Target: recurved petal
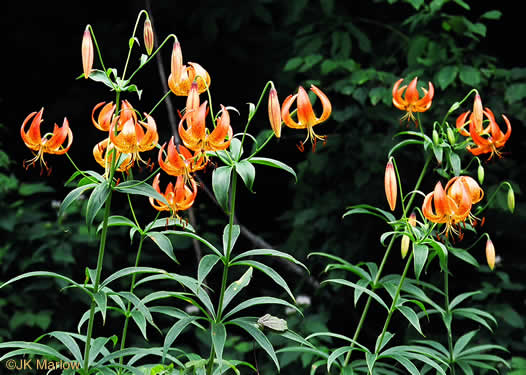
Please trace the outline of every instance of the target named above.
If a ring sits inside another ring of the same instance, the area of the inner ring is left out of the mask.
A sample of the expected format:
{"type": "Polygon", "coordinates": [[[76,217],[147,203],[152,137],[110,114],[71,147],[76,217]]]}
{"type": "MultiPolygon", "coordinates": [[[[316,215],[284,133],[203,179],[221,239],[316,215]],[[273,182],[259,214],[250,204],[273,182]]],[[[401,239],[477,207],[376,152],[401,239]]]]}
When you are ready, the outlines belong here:
{"type": "Polygon", "coordinates": [[[35,151],[40,149],[42,142],[40,130],[40,124],[42,121],[43,108],[38,112],[33,112],[28,115],[24,121],[20,129],[21,136],[23,140],[27,147],[35,151]],[[25,129],[26,125],[31,118],[33,118],[29,129],[26,133],[25,129]]]}
{"type": "Polygon", "coordinates": [[[45,142],[44,147],[45,152],[52,154],[60,155],[66,153],[69,149],[72,143],[73,139],[73,135],[68,122],[67,118],[64,118],[63,125],[59,128],[57,124],[54,125],[54,129],[52,137],[45,142]],[[67,138],[69,143],[64,147],[61,146],[67,138]]]}
{"type": "Polygon", "coordinates": [[[126,153],[135,153],[137,146],[137,138],[135,126],[134,122],[130,118],[123,126],[121,132],[117,135],[115,135],[114,127],[113,123],[109,132],[111,142],[115,145],[115,148],[121,152],[126,153]]]}
{"type": "Polygon", "coordinates": [[[292,118],[290,114],[290,109],[297,97],[297,94],[293,95],[289,95],[284,101],[282,105],[281,114],[283,121],[288,127],[298,129],[303,129],[306,127],[302,124],[299,124],[295,121],[292,118]]]}
{"type": "Polygon", "coordinates": [[[412,104],[416,104],[419,99],[419,95],[417,87],[417,82],[418,78],[416,76],[409,84],[405,92],[405,99],[407,103],[412,104]]]}
{"type": "Polygon", "coordinates": [[[311,85],[311,91],[312,91],[317,95],[320,100],[322,104],[323,111],[321,116],[320,117],[317,121],[317,123],[321,123],[325,121],[330,117],[332,110],[332,106],[330,101],[328,98],[320,89],[313,85],[311,85]]]}
{"type": "Polygon", "coordinates": [[[468,137],[471,135],[465,130],[466,120],[467,118],[470,113],[470,111],[467,111],[458,116],[456,122],[456,127],[458,130],[461,135],[468,137]]]}
{"type": "Polygon", "coordinates": [[[139,123],[146,128],[146,132],[144,135],[138,136],[138,150],[141,152],[150,150],[154,148],[158,143],[158,134],[156,124],[154,119],[149,115],[145,113],[147,121],[146,123],[140,121],[139,123]]]}
{"type": "Polygon", "coordinates": [[[301,85],[298,89],[297,104],[297,114],[298,122],[305,127],[312,127],[317,121],[316,117],[313,110],[309,97],[307,93],[301,85]]]}

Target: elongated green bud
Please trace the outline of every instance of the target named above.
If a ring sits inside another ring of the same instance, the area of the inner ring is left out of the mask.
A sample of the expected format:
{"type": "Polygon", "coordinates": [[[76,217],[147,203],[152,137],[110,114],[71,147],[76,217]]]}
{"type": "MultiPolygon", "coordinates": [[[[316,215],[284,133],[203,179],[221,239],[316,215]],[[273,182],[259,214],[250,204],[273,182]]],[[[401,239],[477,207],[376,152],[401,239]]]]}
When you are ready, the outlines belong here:
{"type": "Polygon", "coordinates": [[[450,144],[453,145],[455,145],[456,141],[456,137],[453,130],[452,129],[448,127],[446,133],[447,131],[447,136],[450,144]]]}
{"type": "Polygon", "coordinates": [[[482,185],[484,180],[484,167],[483,169],[482,165],[479,165],[477,172],[478,182],[479,180],[480,185],[482,185]]]}
{"type": "Polygon", "coordinates": [[[509,209],[511,213],[513,213],[515,208],[515,198],[513,189],[510,185],[508,192],[507,199],[508,210],[509,209]]]}
{"type": "Polygon", "coordinates": [[[439,143],[439,136],[438,132],[434,129],[433,128],[432,137],[432,138],[434,145],[438,145],[439,143]]]}

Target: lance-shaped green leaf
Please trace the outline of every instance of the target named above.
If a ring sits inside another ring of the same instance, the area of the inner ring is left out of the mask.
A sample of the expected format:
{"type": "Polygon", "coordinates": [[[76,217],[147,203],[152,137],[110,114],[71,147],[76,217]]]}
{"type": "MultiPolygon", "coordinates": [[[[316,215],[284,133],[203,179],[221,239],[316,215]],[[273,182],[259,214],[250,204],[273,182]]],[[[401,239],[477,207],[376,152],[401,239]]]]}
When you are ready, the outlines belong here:
{"type": "Polygon", "coordinates": [[[254,193],[253,189],[253,185],[255,178],[256,171],[254,166],[246,159],[235,164],[236,171],[241,177],[245,185],[249,190],[250,192],[254,193]]]}
{"type": "Polygon", "coordinates": [[[279,257],[287,260],[295,264],[300,266],[309,272],[308,268],[301,262],[296,259],[288,253],[272,249],[252,249],[254,250],[249,250],[235,256],[232,260],[233,263],[241,259],[254,256],[268,256],[279,257]]]}
{"type": "Polygon", "coordinates": [[[126,181],[119,184],[114,189],[119,192],[134,195],[139,195],[153,198],[163,203],[169,205],[165,197],[158,192],[150,185],[143,181],[133,180],[129,180],[131,181],[126,181]]]}
{"type": "Polygon", "coordinates": [[[265,335],[261,331],[258,327],[257,324],[246,318],[238,318],[230,321],[228,324],[233,324],[241,328],[247,332],[269,356],[273,361],[279,373],[280,370],[279,363],[275,351],[271,343],[265,335]]]}
{"type": "Polygon", "coordinates": [[[46,271],[33,271],[31,272],[25,273],[17,276],[7,281],[0,285],[0,289],[16,281],[31,277],[51,277],[65,281],[70,285],[74,287],[78,288],[85,292],[92,298],[93,294],[89,289],[69,278],[60,274],[52,272],[46,271]]]}
{"type": "MultiPolygon", "coordinates": [[[[119,215],[113,215],[109,217],[108,218],[108,227],[117,226],[126,226],[134,228],[137,230],[140,230],[133,221],[123,216],[119,215]]],[[[97,228],[97,232],[101,231],[103,226],[102,222],[97,228]]]]}
{"type": "Polygon", "coordinates": [[[166,255],[176,263],[179,264],[178,260],[175,256],[173,249],[173,246],[170,240],[165,234],[158,232],[148,232],[147,235],[166,255]]]}
{"type": "Polygon", "coordinates": [[[168,218],[157,219],[151,222],[147,225],[145,227],[147,231],[158,228],[162,228],[166,229],[171,226],[177,226],[182,227],[185,231],[195,232],[195,229],[185,220],[180,219],[179,217],[175,218],[171,217],[170,218],[166,217],[168,218]]]}
{"type": "Polygon", "coordinates": [[[58,214],[58,217],[61,218],[66,210],[73,202],[77,201],[80,196],[87,190],[95,188],[99,184],[93,183],[85,185],[76,188],[69,192],[61,203],[58,214]]]}
{"type": "Polygon", "coordinates": [[[241,155],[243,154],[243,150],[242,145],[240,140],[234,137],[231,141],[229,148],[230,150],[230,154],[232,155],[232,159],[236,160],[236,161],[240,159],[241,155]]]}
{"type": "Polygon", "coordinates": [[[255,297],[250,299],[243,301],[237,305],[225,314],[223,316],[223,320],[225,320],[229,317],[238,312],[250,307],[258,305],[267,304],[271,304],[282,305],[291,309],[295,310],[302,315],[301,310],[296,306],[282,299],[274,297],[255,297]]]}
{"type": "Polygon", "coordinates": [[[418,280],[425,264],[428,256],[429,251],[427,246],[422,244],[418,244],[413,246],[414,260],[414,268],[417,281],[418,280]]]}
{"type": "Polygon", "coordinates": [[[108,351],[105,347],[105,346],[110,340],[114,342],[112,343],[115,345],[118,338],[116,335],[114,335],[110,337],[98,337],[93,340],[91,346],[89,354],[89,366],[91,366],[94,362],[99,354],[103,354],[108,351]]]}
{"type": "Polygon", "coordinates": [[[223,304],[223,311],[230,302],[242,289],[248,285],[252,277],[253,269],[252,267],[249,267],[245,273],[241,277],[241,278],[233,282],[229,285],[225,291],[224,295],[223,304]]]}
{"type": "Polygon", "coordinates": [[[264,264],[257,261],[249,260],[242,260],[244,261],[239,261],[231,264],[231,266],[236,266],[240,265],[249,266],[254,268],[264,273],[271,278],[274,282],[280,286],[286,291],[293,301],[296,301],[288,285],[281,275],[272,268],[264,264]]]}
{"type": "Polygon", "coordinates": [[[223,255],[217,248],[208,241],[205,239],[196,234],[190,232],[182,231],[167,230],[162,232],[163,234],[168,235],[174,235],[178,236],[189,237],[197,240],[203,244],[211,250],[220,257],[224,256],[223,255]]]}
{"type": "Polygon", "coordinates": [[[247,160],[253,164],[257,164],[264,165],[276,168],[281,169],[293,175],[295,179],[296,183],[297,181],[297,176],[293,168],[280,161],[269,158],[259,157],[253,157],[247,160]]]}
{"type": "Polygon", "coordinates": [[[195,316],[188,316],[183,318],[178,321],[170,328],[165,337],[163,345],[163,361],[170,347],[184,329],[194,321],[199,318],[195,316]]]}
{"type": "Polygon", "coordinates": [[[47,334],[53,337],[60,341],[69,351],[73,356],[77,362],[82,363],[83,361],[83,356],[78,344],[72,337],[70,333],[61,331],[54,331],[47,334]]]}
{"type": "Polygon", "coordinates": [[[95,301],[101,312],[103,319],[103,326],[105,323],[107,304],[107,295],[103,288],[101,288],[98,292],[93,295],[93,297],[95,301]]]}
{"type": "Polygon", "coordinates": [[[100,210],[106,201],[111,191],[111,189],[108,183],[101,183],[93,190],[88,200],[86,211],[86,222],[90,227],[96,215],[100,210]]]}
{"type": "Polygon", "coordinates": [[[421,328],[418,317],[414,310],[409,307],[405,306],[397,306],[397,308],[406,318],[415,329],[423,336],[425,336],[422,331],[421,328]]]}
{"type": "MultiPolygon", "coordinates": [[[[29,353],[36,354],[48,357],[55,358],[64,362],[71,362],[71,359],[61,354],[56,350],[50,346],[32,342],[18,341],[10,341],[0,343],[0,349],[9,348],[15,348],[20,350],[15,350],[4,354],[0,359],[0,361],[3,361],[14,356],[18,356],[22,354],[22,351],[29,353]]],[[[2,367],[4,364],[2,362],[2,367]]]]}
{"type": "Polygon", "coordinates": [[[380,218],[389,223],[395,221],[396,219],[393,214],[386,211],[370,205],[363,204],[352,206],[347,208],[349,209],[344,213],[342,217],[345,217],[352,214],[369,214],[380,218]]]}
{"type": "Polygon", "coordinates": [[[328,279],[330,280],[325,280],[321,283],[334,283],[344,285],[350,287],[354,289],[358,289],[372,297],[374,299],[388,311],[390,311],[388,307],[384,302],[377,294],[370,290],[359,285],[344,279],[328,279]]]}
{"type": "Polygon", "coordinates": [[[215,197],[219,204],[222,209],[226,212],[228,212],[229,192],[232,169],[232,166],[222,166],[215,169],[212,174],[212,186],[215,197]]]}
{"type": "Polygon", "coordinates": [[[134,310],[132,311],[131,312],[131,316],[137,326],[141,332],[145,340],[148,340],[147,335],[146,329],[146,325],[147,325],[145,316],[138,310],[134,310]]]}
{"type": "Polygon", "coordinates": [[[215,265],[220,259],[220,257],[214,254],[208,254],[204,256],[203,256],[200,261],[198,267],[198,286],[200,286],[204,280],[211,271],[215,265]]]}
{"type": "Polygon", "coordinates": [[[105,287],[110,283],[120,278],[130,275],[134,274],[149,273],[166,273],[166,271],[162,269],[155,268],[149,267],[127,267],[117,271],[108,277],[101,283],[101,287],[105,287]]]}
{"type": "Polygon", "coordinates": [[[230,253],[236,242],[240,234],[240,226],[238,225],[234,225],[230,226],[230,224],[227,224],[224,229],[223,234],[223,251],[225,255],[230,254],[230,253]]]}
{"type": "Polygon", "coordinates": [[[225,344],[227,335],[226,331],[225,326],[221,323],[212,322],[210,332],[212,342],[217,359],[219,363],[219,367],[223,366],[222,365],[222,357],[225,344]]]}
{"type": "Polygon", "coordinates": [[[153,318],[149,310],[139,298],[132,293],[128,292],[119,292],[118,294],[123,298],[127,300],[133,304],[134,308],[138,310],[144,317],[148,323],[149,323],[154,327],[160,332],[161,332],[159,328],[156,325],[153,320],[153,318]]]}

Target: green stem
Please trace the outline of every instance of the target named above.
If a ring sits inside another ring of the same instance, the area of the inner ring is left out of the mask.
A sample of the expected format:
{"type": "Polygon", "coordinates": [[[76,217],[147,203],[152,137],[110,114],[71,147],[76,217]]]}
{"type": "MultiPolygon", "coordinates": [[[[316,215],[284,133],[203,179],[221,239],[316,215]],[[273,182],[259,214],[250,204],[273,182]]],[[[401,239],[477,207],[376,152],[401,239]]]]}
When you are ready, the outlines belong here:
{"type": "MultiPolygon", "coordinates": [[[[451,375],[455,375],[454,358],[453,351],[452,328],[451,324],[453,323],[449,319],[449,323],[446,326],[448,338],[449,360],[451,367],[451,375]]],[[[446,262],[446,268],[444,271],[444,288],[445,302],[446,316],[450,319],[451,315],[450,307],[449,294],[449,283],[448,281],[449,277],[449,273],[446,262]]]]}
{"type": "MultiPolygon", "coordinates": [[[[131,302],[129,301],[127,305],[124,325],[121,337],[121,341],[120,350],[122,350],[125,348],[125,344],[127,332],[131,310],[131,302]]],[[[141,254],[143,242],[145,238],[145,234],[141,234],[140,240],[136,257],[135,263],[135,267],[138,267],[139,262],[141,254]]],[[[133,273],[132,278],[130,289],[130,293],[133,293],[135,287],[136,277],[136,273],[133,273]]],[[[118,362],[122,365],[123,363],[123,357],[122,356],[118,362]]]]}
{"type": "MultiPolygon", "coordinates": [[[[224,295],[226,290],[226,286],[228,278],[228,271],[230,263],[230,257],[232,242],[232,238],[234,219],[235,205],[236,201],[237,179],[237,172],[233,169],[231,196],[229,218],[229,223],[227,243],[227,247],[225,250],[225,258],[219,299],[217,312],[217,316],[215,320],[217,322],[221,321],[223,305],[224,295]]],[[[213,365],[215,353],[212,343],[212,346],[210,356],[207,367],[207,375],[211,375],[213,372],[213,365]]]]}
{"type": "MultiPolygon", "coordinates": [[[[133,49],[134,41],[129,47],[127,58],[125,64],[123,71],[122,78],[124,80],[129,61],[131,55],[132,47],[133,49]]],[[[145,10],[141,10],[138,15],[136,21],[131,38],[135,40],[135,36],[140,18],[143,13],[148,17],[147,13],[145,10]]]]}
{"type": "Polygon", "coordinates": [[[406,265],[403,272],[398,286],[390,308],[388,314],[388,315],[383,328],[380,336],[378,348],[380,348],[381,344],[382,343],[391,319],[393,314],[396,309],[396,305],[404,282],[410,265],[413,257],[413,252],[411,252],[406,263],[406,265]]]}
{"type": "MultiPolygon", "coordinates": [[[[346,367],[350,360],[352,351],[354,344],[357,340],[362,328],[371,303],[372,297],[368,295],[361,317],[355,331],[352,342],[346,356],[342,369],[346,367]]],[[[388,257],[395,241],[395,236],[392,236],[385,252],[379,268],[371,287],[372,291],[375,291],[378,287],[378,283],[381,276],[388,257]]],[[[428,154],[422,170],[413,190],[418,190],[426,173],[432,159],[431,155],[428,154]]],[[[403,216],[406,216],[414,201],[415,194],[411,194],[408,204],[404,208],[403,216]]]]}
{"type": "MultiPolygon", "coordinates": [[[[111,188],[105,203],[105,207],[101,237],[99,248],[98,260],[97,261],[96,276],[94,281],[93,292],[94,295],[98,293],[102,268],[108,228],[108,220],[110,213],[112,193],[112,189],[111,188]]],[[[92,297],[90,311],[84,356],[83,375],[88,375],[89,357],[91,346],[91,342],[96,304],[94,296],[92,297]]],[[[111,183],[111,177],[106,183],[111,183]]]]}

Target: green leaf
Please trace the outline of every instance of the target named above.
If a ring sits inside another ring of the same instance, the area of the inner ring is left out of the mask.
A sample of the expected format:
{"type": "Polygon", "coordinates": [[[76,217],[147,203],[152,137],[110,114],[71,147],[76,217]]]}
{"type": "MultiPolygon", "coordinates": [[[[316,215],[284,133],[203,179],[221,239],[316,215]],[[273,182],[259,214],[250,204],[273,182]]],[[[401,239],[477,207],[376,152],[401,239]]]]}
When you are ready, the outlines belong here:
{"type": "Polygon", "coordinates": [[[126,267],[115,272],[109,276],[103,281],[101,282],[100,287],[104,287],[108,285],[112,282],[120,278],[131,275],[135,274],[148,273],[159,273],[163,274],[167,272],[162,269],[155,268],[149,267],[126,267]]]}
{"type": "Polygon", "coordinates": [[[76,188],[69,192],[62,202],[59,209],[58,216],[59,218],[62,217],[65,211],[72,203],[77,201],[80,196],[87,190],[95,188],[99,184],[93,183],[85,185],[76,188]]]}
{"type": "Polygon", "coordinates": [[[459,304],[461,303],[466,299],[478,294],[480,294],[483,292],[481,291],[475,291],[473,292],[469,292],[463,293],[457,296],[451,301],[449,305],[449,309],[452,310],[459,304]]]}
{"type": "Polygon", "coordinates": [[[257,325],[253,322],[246,318],[236,318],[238,319],[231,320],[228,324],[234,324],[246,331],[249,335],[253,337],[258,344],[269,356],[273,361],[278,371],[280,371],[279,362],[277,358],[276,354],[272,345],[266,336],[259,330],[257,325]]]}
{"type": "Polygon", "coordinates": [[[94,189],[90,196],[88,200],[86,211],[86,222],[90,227],[96,215],[100,210],[105,203],[111,191],[111,189],[108,183],[101,183],[94,189]]]}
{"type": "Polygon", "coordinates": [[[170,240],[165,234],[158,232],[148,232],[147,235],[166,255],[176,263],[179,264],[178,260],[175,256],[173,249],[173,246],[170,240]]]}
{"type": "Polygon", "coordinates": [[[461,172],[461,161],[459,155],[453,152],[452,152],[450,153],[449,154],[449,160],[455,176],[459,176],[461,172]]]}
{"type": "Polygon", "coordinates": [[[225,255],[230,254],[240,234],[240,226],[238,225],[232,225],[230,228],[230,224],[227,224],[224,229],[223,234],[223,250],[225,255]],[[230,238],[230,244],[229,241],[229,236],[230,238]]]}
{"type": "Polygon", "coordinates": [[[448,65],[450,66],[445,66],[440,69],[436,76],[436,80],[441,89],[443,90],[453,83],[457,76],[459,70],[457,66],[453,65],[448,65]]]}
{"type": "Polygon", "coordinates": [[[508,86],[507,87],[505,91],[505,101],[510,104],[521,101],[522,100],[526,97],[526,83],[515,83],[508,86]]]}
{"type": "Polygon", "coordinates": [[[18,193],[23,196],[29,196],[38,193],[42,193],[53,192],[56,190],[51,187],[43,183],[21,183],[19,187],[18,193]]]}
{"type": "Polygon", "coordinates": [[[244,260],[231,263],[231,266],[240,266],[240,265],[252,267],[264,273],[271,278],[274,282],[280,286],[286,291],[293,301],[295,301],[294,295],[292,293],[288,285],[281,275],[272,268],[262,263],[256,261],[250,260],[244,260]]]}
{"type": "Polygon", "coordinates": [[[215,169],[212,174],[212,186],[214,194],[220,206],[227,214],[229,210],[228,206],[229,198],[229,192],[232,169],[232,166],[222,166],[215,169]]]}
{"type": "Polygon", "coordinates": [[[473,67],[465,65],[461,67],[460,72],[460,80],[464,83],[470,86],[475,87],[479,85],[481,80],[481,77],[480,70],[473,68],[473,67]]]}
{"type": "MultiPolygon", "coordinates": [[[[0,343],[0,349],[9,348],[14,348],[21,349],[29,353],[38,354],[43,356],[47,356],[65,362],[72,362],[69,358],[61,354],[56,350],[49,346],[33,342],[15,341],[5,342],[0,343]]],[[[9,352],[0,357],[0,362],[12,357],[17,356],[21,354],[19,350],[9,352]]],[[[2,362],[2,366],[4,365],[2,362]]]]}
{"type": "Polygon", "coordinates": [[[476,259],[467,251],[463,249],[450,247],[449,251],[451,254],[467,263],[468,263],[478,268],[480,265],[476,259]]]}
{"type": "Polygon", "coordinates": [[[224,315],[223,318],[225,320],[232,315],[247,308],[258,305],[267,304],[273,304],[282,305],[289,308],[296,310],[297,312],[301,314],[301,311],[294,305],[282,299],[277,298],[273,297],[256,297],[245,300],[238,304],[224,315]]]}
{"type": "Polygon", "coordinates": [[[14,282],[25,278],[34,277],[51,277],[65,281],[69,284],[82,290],[88,294],[88,295],[93,296],[92,292],[90,291],[82,285],[67,277],[57,273],[45,271],[34,271],[26,273],[17,276],[7,281],[0,285],[0,289],[14,282]]]}
{"type": "Polygon", "coordinates": [[[298,181],[297,176],[294,170],[283,162],[269,158],[257,157],[253,157],[248,160],[248,161],[253,164],[259,164],[268,166],[281,169],[287,172],[288,172],[294,176],[296,182],[298,181]]]}
{"type": "Polygon", "coordinates": [[[204,280],[213,268],[217,262],[221,259],[220,257],[214,254],[208,254],[204,256],[203,256],[200,261],[198,267],[198,284],[201,285],[204,280]]]}
{"type": "Polygon", "coordinates": [[[490,10],[481,15],[480,18],[485,19],[494,20],[498,20],[501,18],[502,14],[503,13],[498,10],[490,10]]]}
{"type": "Polygon", "coordinates": [[[370,375],[371,374],[373,374],[373,371],[375,363],[377,359],[377,354],[375,353],[366,352],[365,354],[367,367],[368,367],[370,375]]]}
{"type": "Polygon", "coordinates": [[[369,214],[380,218],[387,222],[392,222],[396,220],[393,214],[389,213],[389,212],[370,205],[363,204],[352,206],[347,208],[349,209],[344,213],[342,217],[345,217],[352,214],[369,214]]]}
{"type": "Polygon", "coordinates": [[[110,79],[105,72],[100,70],[94,69],[92,69],[90,73],[88,78],[93,80],[97,82],[101,82],[105,84],[107,86],[113,89],[115,85],[114,84],[110,79]]]}
{"type": "MultiPolygon", "coordinates": [[[[252,277],[253,269],[252,267],[249,267],[246,272],[242,275],[240,279],[231,283],[227,288],[224,294],[223,305],[222,304],[223,311],[233,298],[244,288],[248,285],[252,277]]],[[[221,310],[220,314],[223,312],[221,310]]]]}
{"type": "Polygon", "coordinates": [[[150,185],[143,181],[135,180],[129,180],[131,181],[126,181],[119,184],[115,187],[115,190],[121,193],[151,197],[163,203],[168,204],[164,196],[159,193],[150,185]]]}
{"type": "Polygon", "coordinates": [[[413,246],[414,260],[414,267],[416,279],[419,280],[419,278],[427,259],[429,251],[427,246],[422,244],[418,244],[413,246]]]}
{"type": "Polygon", "coordinates": [[[406,318],[415,329],[423,336],[425,336],[422,331],[421,328],[418,317],[414,310],[409,307],[405,306],[398,306],[397,308],[406,318]]]}
{"type": "Polygon", "coordinates": [[[294,57],[288,60],[283,69],[285,71],[292,71],[298,69],[303,63],[303,57],[299,56],[295,57],[294,57]]]}
{"type": "Polygon", "coordinates": [[[454,346],[453,349],[453,358],[457,358],[461,353],[462,351],[477,333],[479,331],[477,330],[473,330],[463,335],[456,341],[454,346]]]}
{"type": "Polygon", "coordinates": [[[220,369],[222,365],[222,357],[227,335],[225,327],[222,323],[211,322],[211,329],[210,331],[212,342],[217,359],[219,362],[220,369]]]}
{"type": "Polygon", "coordinates": [[[167,231],[163,231],[163,234],[169,235],[173,235],[185,237],[189,237],[197,240],[203,244],[211,250],[220,257],[224,256],[223,255],[218,249],[205,239],[196,234],[191,232],[181,231],[169,230],[165,230],[167,231]]]}
{"type": "Polygon", "coordinates": [[[253,185],[255,177],[255,172],[256,174],[255,167],[246,159],[235,164],[236,171],[241,177],[245,185],[249,190],[250,192],[254,193],[253,189],[253,185]]]}
{"type": "Polygon", "coordinates": [[[103,288],[101,288],[98,292],[93,295],[93,297],[102,315],[103,319],[103,326],[105,323],[107,305],[107,295],[103,288]]]}
{"type": "Polygon", "coordinates": [[[394,334],[387,331],[386,331],[384,336],[383,334],[383,339],[381,333],[377,338],[375,346],[375,352],[378,353],[382,350],[385,345],[394,337],[394,334]],[[381,344],[380,341],[380,340],[382,338],[382,340],[381,344]]]}
{"type": "MultiPolygon", "coordinates": [[[[309,272],[308,268],[301,262],[297,260],[292,256],[288,253],[272,249],[252,249],[237,255],[231,261],[234,262],[244,258],[255,256],[268,256],[279,257],[291,262],[302,267],[308,272],[309,272]]],[[[317,253],[312,253],[315,254],[317,253]]]]}
{"type": "Polygon", "coordinates": [[[82,363],[83,361],[83,356],[81,351],[77,343],[72,337],[70,333],[61,331],[54,331],[48,334],[48,335],[53,337],[60,341],[70,352],[74,357],[77,362],[82,363]]]}
{"type": "Polygon", "coordinates": [[[230,149],[230,153],[235,161],[238,161],[242,155],[243,154],[243,150],[242,145],[240,140],[234,137],[231,141],[229,148],[230,149]]]}
{"type": "Polygon", "coordinates": [[[325,280],[320,284],[327,283],[334,283],[344,285],[350,287],[354,289],[358,289],[372,297],[374,299],[388,311],[390,311],[388,307],[385,303],[377,294],[370,290],[354,283],[344,279],[328,279],[330,280],[325,280]]]}
{"type": "Polygon", "coordinates": [[[147,336],[146,325],[147,327],[146,319],[142,313],[138,310],[134,310],[132,311],[131,312],[131,316],[137,326],[141,332],[145,340],[148,340],[147,336]]]}
{"type": "MultiPolygon", "coordinates": [[[[135,228],[138,230],[141,228],[138,228],[134,222],[127,218],[123,216],[119,215],[114,215],[109,217],[108,218],[108,227],[115,226],[127,226],[135,228]]],[[[97,233],[98,232],[102,229],[103,225],[102,222],[97,229],[97,233]]]]}

